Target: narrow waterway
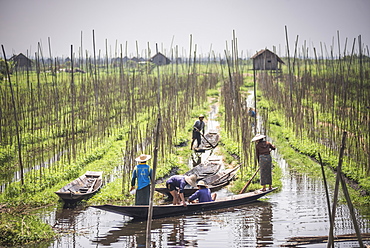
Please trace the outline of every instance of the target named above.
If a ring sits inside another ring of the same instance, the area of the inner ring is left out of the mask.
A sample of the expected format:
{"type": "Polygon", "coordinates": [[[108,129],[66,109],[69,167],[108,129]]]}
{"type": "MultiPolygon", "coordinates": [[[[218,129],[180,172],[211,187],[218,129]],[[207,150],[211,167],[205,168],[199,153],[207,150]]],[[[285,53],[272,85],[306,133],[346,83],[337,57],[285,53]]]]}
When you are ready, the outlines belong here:
{"type": "MultiPolygon", "coordinates": [[[[152,221],[152,247],[277,247],[287,244],[287,240],[292,237],[328,235],[329,227],[326,206],[325,190],[321,179],[308,177],[291,171],[286,163],[275,154],[279,165],[284,171],[283,185],[281,191],[267,196],[261,201],[248,205],[186,216],[172,217],[152,221]]],[[[130,218],[92,208],[85,209],[62,209],[52,213],[49,219],[52,223],[63,235],[48,247],[68,248],[73,247],[145,247],[145,236],[146,222],[132,222],[130,218]]],[[[335,235],[355,233],[347,206],[339,203],[336,220],[335,235]]],[[[356,213],[362,234],[370,232],[370,216],[361,216],[356,213]]],[[[356,247],[359,243],[353,242],[338,242],[335,247],[356,247]]],[[[326,243],[307,245],[301,247],[326,247],[326,243]]],[[[225,189],[219,192],[220,196],[228,193],[225,189]]],[[[368,240],[364,244],[370,244],[368,240]]]]}
{"type": "MultiPolygon", "coordinates": [[[[281,158],[278,149],[272,153],[277,165],[281,167],[283,172],[282,187],[277,193],[269,194],[257,202],[247,205],[191,215],[165,218],[153,220],[151,233],[152,239],[152,247],[207,247],[211,248],[220,247],[278,247],[286,245],[289,238],[307,236],[319,236],[328,235],[329,229],[326,198],[324,185],[321,178],[310,178],[309,176],[292,171],[286,161],[281,158]]],[[[43,246],[52,248],[91,247],[145,247],[146,222],[134,222],[128,217],[92,208],[82,209],[61,209],[49,212],[49,216],[45,216],[45,220],[63,235],[54,242],[43,246]]],[[[355,233],[347,206],[339,203],[336,218],[335,235],[355,233]]],[[[370,216],[362,216],[356,211],[358,223],[362,233],[370,233],[370,216]]],[[[335,247],[358,247],[358,242],[343,242],[335,244],[335,247]]],[[[208,129],[216,129],[218,125],[213,119],[213,115],[211,112],[208,129]]],[[[326,247],[326,243],[298,246],[296,247],[326,247]]],[[[229,194],[228,190],[224,189],[218,192],[218,197],[229,194]]],[[[363,242],[370,245],[370,241],[363,242]]]]}

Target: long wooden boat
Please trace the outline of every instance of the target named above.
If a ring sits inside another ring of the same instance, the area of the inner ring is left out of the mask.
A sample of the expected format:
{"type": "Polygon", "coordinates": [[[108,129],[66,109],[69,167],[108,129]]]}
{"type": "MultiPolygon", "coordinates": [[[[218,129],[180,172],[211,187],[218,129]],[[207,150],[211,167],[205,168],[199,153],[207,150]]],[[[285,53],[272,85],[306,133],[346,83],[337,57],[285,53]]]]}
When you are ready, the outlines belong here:
{"type": "MultiPolygon", "coordinates": [[[[242,194],[230,196],[223,199],[219,199],[215,201],[202,203],[187,204],[187,206],[179,205],[159,205],[153,206],[153,219],[172,216],[190,214],[212,210],[219,209],[247,204],[257,201],[260,198],[273,191],[278,188],[272,188],[274,189],[263,191],[259,190],[242,194]]],[[[148,210],[148,205],[120,206],[114,205],[101,205],[97,206],[92,206],[92,207],[122,215],[133,217],[134,219],[141,220],[147,218],[148,210]]]]}
{"type": "MultiPolygon", "coordinates": [[[[219,172],[213,175],[210,175],[201,179],[202,180],[207,184],[209,189],[213,192],[217,191],[226,186],[235,178],[236,174],[239,169],[239,166],[232,169],[227,169],[219,172]]],[[[188,197],[197,191],[199,189],[196,187],[191,187],[189,184],[184,190],[184,197],[188,197]]],[[[156,191],[165,195],[170,201],[172,198],[170,191],[166,188],[161,187],[163,188],[157,187],[159,188],[155,188],[156,191]]]]}
{"type": "Polygon", "coordinates": [[[83,199],[87,199],[95,193],[101,188],[102,184],[102,171],[87,171],[85,174],[74,180],[55,192],[64,202],[68,203],[72,203],[80,201],[83,199]]]}

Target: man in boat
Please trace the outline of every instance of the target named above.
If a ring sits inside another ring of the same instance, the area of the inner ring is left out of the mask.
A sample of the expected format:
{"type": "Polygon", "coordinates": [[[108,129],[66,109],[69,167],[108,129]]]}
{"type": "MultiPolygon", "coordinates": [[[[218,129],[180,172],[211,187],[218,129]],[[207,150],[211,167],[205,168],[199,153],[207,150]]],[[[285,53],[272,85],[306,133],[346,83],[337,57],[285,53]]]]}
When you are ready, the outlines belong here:
{"type": "Polygon", "coordinates": [[[270,153],[271,151],[277,149],[274,145],[267,141],[262,140],[267,136],[264,135],[258,134],[251,140],[256,142],[256,156],[259,164],[260,172],[260,184],[264,187],[260,190],[265,191],[266,191],[266,186],[268,183],[270,191],[272,188],[272,159],[270,153]]]}
{"type": "Polygon", "coordinates": [[[177,205],[181,203],[181,201],[184,206],[186,206],[186,203],[184,195],[184,189],[187,184],[191,185],[192,187],[196,187],[197,183],[196,184],[197,176],[193,174],[193,175],[188,176],[184,175],[175,175],[170,177],[166,182],[166,187],[170,192],[173,198],[173,205],[177,205]]]}
{"type": "Polygon", "coordinates": [[[146,163],[151,157],[151,155],[141,154],[140,156],[135,159],[139,164],[136,166],[134,170],[132,175],[131,186],[131,190],[135,189],[135,185],[137,180],[137,187],[135,197],[135,205],[149,205],[150,193],[150,184],[152,176],[152,170],[148,164],[146,163]]]}
{"type": "Polygon", "coordinates": [[[214,201],[216,198],[217,194],[215,193],[211,194],[211,192],[207,184],[206,186],[205,182],[201,180],[197,184],[198,190],[193,194],[189,197],[188,201],[191,202],[196,202],[194,201],[198,199],[198,201],[199,203],[206,202],[214,201]]]}
{"type": "Polygon", "coordinates": [[[253,118],[256,116],[256,113],[254,109],[253,108],[249,108],[248,115],[253,118]]]}
{"type": "Polygon", "coordinates": [[[204,115],[202,114],[200,115],[199,116],[199,120],[195,121],[194,125],[193,126],[192,141],[191,146],[191,150],[193,149],[193,145],[195,140],[197,140],[197,147],[199,147],[201,143],[201,131],[204,135],[204,132],[205,124],[203,120],[204,120],[204,115]]]}

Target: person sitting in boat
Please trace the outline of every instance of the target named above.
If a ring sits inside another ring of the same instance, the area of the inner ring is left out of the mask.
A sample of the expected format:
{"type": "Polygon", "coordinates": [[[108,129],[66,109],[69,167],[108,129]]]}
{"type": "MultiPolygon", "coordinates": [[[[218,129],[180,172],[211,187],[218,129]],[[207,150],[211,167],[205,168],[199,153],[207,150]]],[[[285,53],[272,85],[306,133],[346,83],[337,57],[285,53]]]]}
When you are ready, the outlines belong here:
{"type": "Polygon", "coordinates": [[[194,203],[198,198],[198,202],[200,203],[205,202],[215,201],[217,194],[215,193],[211,194],[211,192],[207,185],[206,185],[204,181],[203,182],[202,180],[197,183],[198,190],[193,194],[189,197],[188,201],[194,203]]]}
{"type": "Polygon", "coordinates": [[[201,133],[204,134],[204,132],[205,124],[203,120],[204,120],[204,115],[202,114],[200,115],[199,116],[199,120],[195,121],[195,122],[193,126],[192,141],[191,146],[191,150],[193,149],[194,141],[197,140],[197,147],[199,147],[201,143],[201,133]]]}
{"type": "Polygon", "coordinates": [[[151,157],[151,155],[142,154],[134,160],[140,163],[135,167],[135,168],[132,175],[131,186],[132,186],[130,191],[135,189],[136,179],[137,181],[137,189],[135,195],[135,205],[149,205],[150,193],[150,184],[152,176],[152,170],[148,164],[146,163],[151,157]]]}
{"type": "Polygon", "coordinates": [[[188,176],[184,175],[175,175],[170,177],[166,182],[166,187],[170,192],[173,198],[173,205],[178,205],[182,202],[183,205],[186,206],[186,203],[184,195],[184,189],[187,184],[191,185],[192,187],[196,187],[197,183],[196,184],[197,176],[193,174],[193,175],[188,176]]]}

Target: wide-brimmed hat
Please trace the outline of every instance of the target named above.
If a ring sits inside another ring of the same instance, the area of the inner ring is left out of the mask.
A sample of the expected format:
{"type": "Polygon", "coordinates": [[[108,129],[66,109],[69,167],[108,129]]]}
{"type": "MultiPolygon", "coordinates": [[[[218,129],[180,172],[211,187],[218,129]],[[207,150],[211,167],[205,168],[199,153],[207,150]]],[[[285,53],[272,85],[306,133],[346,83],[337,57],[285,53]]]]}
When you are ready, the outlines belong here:
{"type": "Polygon", "coordinates": [[[208,185],[202,180],[198,182],[197,185],[197,186],[201,186],[208,187],[208,185]]]}
{"type": "Polygon", "coordinates": [[[204,119],[204,115],[202,113],[201,115],[200,113],[199,118],[203,117],[204,119]]]}
{"type": "Polygon", "coordinates": [[[196,187],[197,185],[197,181],[196,183],[197,177],[197,176],[193,174],[194,175],[186,176],[185,177],[185,181],[190,185],[193,187],[196,187]]]}
{"type": "Polygon", "coordinates": [[[251,140],[252,142],[255,141],[262,139],[266,137],[265,135],[258,134],[251,140]]]}
{"type": "Polygon", "coordinates": [[[151,155],[142,154],[136,158],[135,161],[142,162],[144,162],[150,159],[151,159],[151,155]]]}

